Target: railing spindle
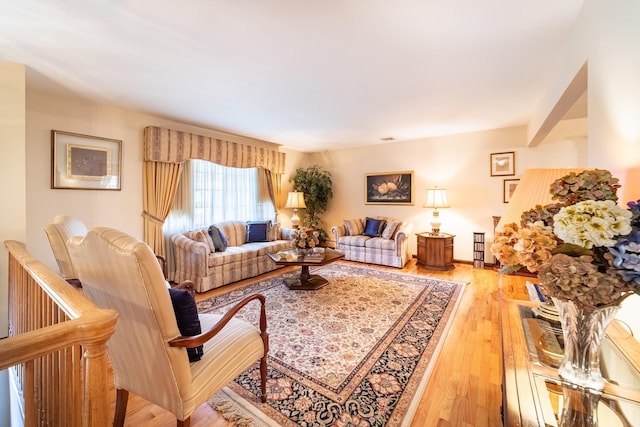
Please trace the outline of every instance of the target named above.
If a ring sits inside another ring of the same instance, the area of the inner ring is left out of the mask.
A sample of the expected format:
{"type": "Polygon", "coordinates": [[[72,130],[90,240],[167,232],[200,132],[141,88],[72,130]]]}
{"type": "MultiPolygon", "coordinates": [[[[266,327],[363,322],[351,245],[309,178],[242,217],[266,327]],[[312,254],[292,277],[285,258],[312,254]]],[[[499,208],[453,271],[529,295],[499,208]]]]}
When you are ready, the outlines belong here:
{"type": "Polygon", "coordinates": [[[0,369],[11,368],[24,398],[25,426],[107,426],[113,417],[109,412],[106,341],[114,334],[117,315],[115,311],[101,309],[86,299],[79,290],[71,286],[58,275],[31,256],[20,243],[8,240],[5,244],[9,252],[9,337],[0,341],[0,369]]]}

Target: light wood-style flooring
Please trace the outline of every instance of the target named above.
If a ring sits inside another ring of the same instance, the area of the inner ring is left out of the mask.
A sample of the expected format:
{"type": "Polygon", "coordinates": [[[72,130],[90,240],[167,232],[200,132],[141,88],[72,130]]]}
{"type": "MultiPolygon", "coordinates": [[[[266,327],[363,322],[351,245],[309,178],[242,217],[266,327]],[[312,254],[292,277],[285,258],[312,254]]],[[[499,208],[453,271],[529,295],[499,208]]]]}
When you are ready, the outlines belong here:
{"type": "MultiPolygon", "coordinates": [[[[525,284],[526,278],[517,276],[498,276],[495,271],[488,269],[474,269],[470,264],[457,264],[454,270],[443,272],[425,270],[413,258],[402,271],[409,273],[429,275],[436,277],[468,282],[457,311],[413,420],[412,427],[427,427],[431,426],[446,427],[494,427],[502,425],[500,411],[502,402],[501,389],[501,341],[499,303],[501,294],[508,298],[528,299],[525,284]]],[[[170,413],[131,394],[125,422],[127,426],[175,426],[175,417],[170,413]]],[[[191,427],[228,426],[227,422],[205,403],[192,415],[191,427]]],[[[198,299],[207,297],[219,291],[215,290],[198,296],[198,299]]],[[[389,268],[395,272],[399,269],[389,268]]]]}

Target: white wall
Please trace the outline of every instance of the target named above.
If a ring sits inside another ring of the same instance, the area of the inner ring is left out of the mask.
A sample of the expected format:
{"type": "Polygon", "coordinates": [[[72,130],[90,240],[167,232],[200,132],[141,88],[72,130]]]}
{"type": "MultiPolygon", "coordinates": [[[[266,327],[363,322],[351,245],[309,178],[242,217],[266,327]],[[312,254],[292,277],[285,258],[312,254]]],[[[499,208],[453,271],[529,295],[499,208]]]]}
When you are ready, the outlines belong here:
{"type": "Polygon", "coordinates": [[[2,154],[0,158],[0,183],[2,206],[0,212],[0,338],[8,336],[8,253],[3,243],[7,240],[25,241],[26,217],[25,190],[26,186],[25,165],[25,67],[20,64],[0,62],[0,150],[2,154]]]}
{"type": "Polygon", "coordinates": [[[588,141],[587,166],[608,169],[623,182],[622,195],[627,200],[640,198],[640,119],[640,51],[638,47],[640,43],[640,2],[622,1],[603,2],[598,0],[585,0],[578,19],[567,43],[558,47],[563,53],[545,93],[529,124],[528,131],[529,137],[535,134],[576,73],[584,63],[588,61],[588,141]]]}

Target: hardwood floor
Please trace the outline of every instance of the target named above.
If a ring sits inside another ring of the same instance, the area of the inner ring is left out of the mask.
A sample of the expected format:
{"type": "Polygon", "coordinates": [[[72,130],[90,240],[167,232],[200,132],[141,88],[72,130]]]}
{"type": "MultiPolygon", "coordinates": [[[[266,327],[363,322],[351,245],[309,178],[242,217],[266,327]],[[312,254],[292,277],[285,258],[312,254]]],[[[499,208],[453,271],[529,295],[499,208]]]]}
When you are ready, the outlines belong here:
{"type": "MultiPolygon", "coordinates": [[[[437,426],[442,427],[494,427],[502,425],[500,411],[502,401],[501,390],[501,377],[502,373],[499,301],[501,293],[510,298],[528,299],[525,286],[526,277],[516,276],[498,276],[494,271],[487,269],[475,269],[469,264],[456,264],[455,270],[439,272],[424,269],[413,259],[403,268],[404,272],[468,282],[457,311],[411,425],[415,427],[437,426]]],[[[175,426],[175,417],[170,413],[132,394],[129,401],[125,426],[175,426]]],[[[205,403],[192,415],[191,427],[228,426],[227,422],[205,403]]],[[[201,299],[221,291],[215,290],[197,297],[201,299]]],[[[399,269],[390,268],[393,272],[399,269]]]]}

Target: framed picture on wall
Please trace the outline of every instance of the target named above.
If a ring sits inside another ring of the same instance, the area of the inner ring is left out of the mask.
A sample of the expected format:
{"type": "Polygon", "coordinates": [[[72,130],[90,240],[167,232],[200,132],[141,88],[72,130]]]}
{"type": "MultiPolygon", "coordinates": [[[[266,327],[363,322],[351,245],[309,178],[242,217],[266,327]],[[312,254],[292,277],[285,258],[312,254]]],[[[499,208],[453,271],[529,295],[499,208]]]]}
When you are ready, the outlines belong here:
{"type": "Polygon", "coordinates": [[[490,166],[491,176],[511,176],[515,175],[515,152],[504,152],[500,153],[490,153],[490,166]]]}
{"type": "Polygon", "coordinates": [[[121,149],[122,141],[113,139],[71,133],[56,130],[52,130],[52,152],[51,189],[82,189],[105,190],[121,190],[121,149]]]}
{"type": "Polygon", "coordinates": [[[400,172],[369,173],[365,174],[365,204],[402,205],[414,205],[413,171],[403,171],[400,172]]]}
{"type": "Polygon", "coordinates": [[[520,179],[505,179],[503,183],[503,202],[507,204],[510,200],[518,184],[519,180],[520,179]]]}

